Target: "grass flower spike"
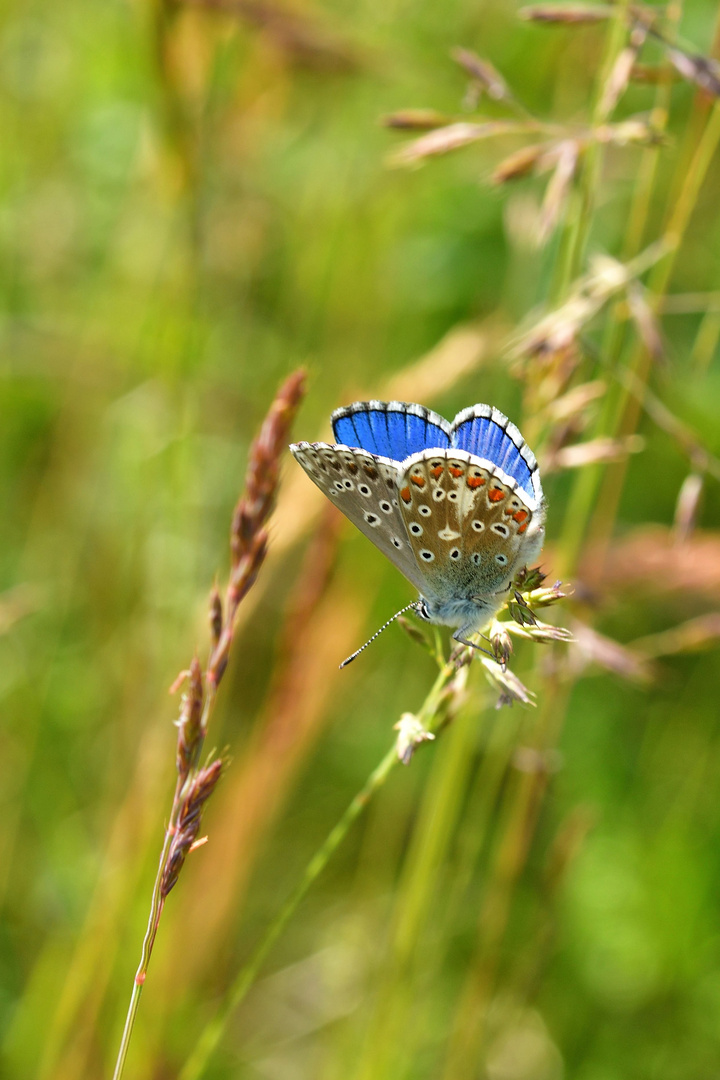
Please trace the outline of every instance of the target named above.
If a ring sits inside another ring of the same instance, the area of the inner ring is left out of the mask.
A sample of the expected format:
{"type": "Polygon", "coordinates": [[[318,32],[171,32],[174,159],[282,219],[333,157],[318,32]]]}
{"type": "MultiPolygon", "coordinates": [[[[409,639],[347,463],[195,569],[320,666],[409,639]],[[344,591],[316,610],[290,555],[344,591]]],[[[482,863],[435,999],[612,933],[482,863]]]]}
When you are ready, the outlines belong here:
{"type": "Polygon", "coordinates": [[[268,536],[266,522],[272,510],[279,477],[280,459],[288,439],[291,425],[304,393],[304,372],[297,372],[288,379],[281,388],[250,451],[245,488],[233,514],[230,545],[231,569],[224,605],[217,585],[212,588],[209,607],[210,653],[204,672],[198,656],[194,657],[187,671],[182,672],[171,689],[185,684],[180,709],[176,754],[177,782],[152,897],[149,920],[114,1073],[114,1080],[122,1076],[140,998],[165,902],[177,881],[188,854],[201,843],[198,839],[205,804],[215,790],[224,768],[223,759],[218,757],[203,767],[199,765],[218,689],[229,660],[238,607],[255,581],[267,553],[268,536]]]}

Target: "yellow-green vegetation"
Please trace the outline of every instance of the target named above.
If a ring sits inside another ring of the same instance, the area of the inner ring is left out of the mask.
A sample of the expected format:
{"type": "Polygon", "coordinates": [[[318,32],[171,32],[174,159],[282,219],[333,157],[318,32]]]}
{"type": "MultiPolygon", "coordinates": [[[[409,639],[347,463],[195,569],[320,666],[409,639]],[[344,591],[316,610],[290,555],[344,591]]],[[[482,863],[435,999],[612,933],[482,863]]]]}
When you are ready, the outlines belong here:
{"type": "Polygon", "coordinates": [[[7,4],[0,29],[2,303],[0,313],[0,686],[2,709],[0,869],[0,1073],[12,1080],[112,1077],[149,914],[162,910],[123,1076],[226,1080],[705,1080],[720,1073],[720,668],[720,384],[719,13],[716,5],[547,4],[528,9],[482,0],[345,5],[269,0],[160,0],[132,5],[69,0],[63,6],[7,4]],[[270,521],[273,455],[250,447],[280,386],[301,367],[308,382],[292,436],[325,440],[331,409],[364,398],[416,400],[450,417],[473,402],[491,402],[514,419],[539,457],[549,508],[544,582],[528,577],[482,643],[496,658],[451,653],[447,634],[400,621],[342,672],[337,665],[414,595],[397,571],[336,515],[287,455],[270,521]],[[244,593],[233,620],[226,583],[244,593]],[[156,878],[163,840],[174,861],[156,878]]]}

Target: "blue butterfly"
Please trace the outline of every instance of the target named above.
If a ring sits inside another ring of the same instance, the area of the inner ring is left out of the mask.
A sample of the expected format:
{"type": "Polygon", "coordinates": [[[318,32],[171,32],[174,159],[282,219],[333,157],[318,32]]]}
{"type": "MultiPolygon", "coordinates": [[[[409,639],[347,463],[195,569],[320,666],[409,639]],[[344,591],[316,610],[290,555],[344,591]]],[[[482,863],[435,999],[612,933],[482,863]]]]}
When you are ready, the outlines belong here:
{"type": "Polygon", "coordinates": [[[421,405],[398,402],[358,402],[333,412],[331,419],[337,444],[299,442],[290,446],[291,452],[316,485],[376,545],[420,592],[419,600],[408,606],[428,622],[455,627],[454,639],[470,646],[467,635],[483,629],[503,604],[517,571],[537,558],[543,545],[546,509],[536,460],[516,426],[495,407],[478,403],[460,412],[451,423],[421,405]]]}

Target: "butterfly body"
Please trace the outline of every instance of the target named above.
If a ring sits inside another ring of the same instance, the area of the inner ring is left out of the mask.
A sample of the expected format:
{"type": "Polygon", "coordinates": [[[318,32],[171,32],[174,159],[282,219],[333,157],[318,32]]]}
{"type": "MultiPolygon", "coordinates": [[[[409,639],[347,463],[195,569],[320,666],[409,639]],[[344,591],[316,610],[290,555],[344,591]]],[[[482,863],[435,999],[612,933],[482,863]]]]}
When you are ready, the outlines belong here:
{"type": "Polygon", "coordinates": [[[360,402],[334,412],[331,420],[338,443],[297,443],[290,449],[309,476],[352,522],[385,554],[421,593],[414,610],[427,621],[455,627],[457,640],[484,627],[503,603],[516,571],[539,556],[544,536],[545,505],[535,459],[516,427],[498,410],[483,404],[463,410],[451,423],[422,406],[406,403],[360,402]]]}

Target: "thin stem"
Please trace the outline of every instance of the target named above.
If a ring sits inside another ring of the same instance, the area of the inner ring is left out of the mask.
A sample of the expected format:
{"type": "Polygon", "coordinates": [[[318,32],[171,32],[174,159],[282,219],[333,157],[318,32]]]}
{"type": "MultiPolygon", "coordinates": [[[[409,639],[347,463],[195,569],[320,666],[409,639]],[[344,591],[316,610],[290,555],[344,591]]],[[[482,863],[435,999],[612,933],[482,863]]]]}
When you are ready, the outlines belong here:
{"type": "MultiPolygon", "coordinates": [[[[641,248],[650,212],[653,189],[658,175],[660,152],[657,146],[650,146],[643,149],[633,193],[627,229],[622,249],[622,261],[627,262],[635,256],[641,248]]],[[[603,337],[601,352],[606,364],[611,367],[617,362],[623,345],[626,323],[620,316],[617,305],[607,323],[603,337]]],[[[667,65],[657,90],[655,102],[650,117],[650,125],[653,131],[663,133],[667,127],[673,82],[672,69],[667,65]]],[[[682,7],[681,3],[671,3],[667,11],[665,35],[668,40],[674,40],[677,25],[680,19],[682,7]]],[[[598,434],[605,434],[609,431],[611,402],[609,394],[607,404],[598,426],[598,434]]]]}
{"type": "MultiPolygon", "coordinates": [[[[571,283],[580,272],[591,224],[593,206],[600,170],[602,149],[597,140],[592,140],[585,151],[585,158],[577,189],[574,193],[574,212],[569,216],[558,256],[551,299],[558,303],[565,300],[571,283]]],[[[563,576],[571,576],[574,572],[587,525],[590,519],[601,474],[597,467],[588,467],[582,470],[572,489],[564,524],[560,571],[563,576]]],[[[607,112],[605,88],[626,36],[626,2],[618,5],[615,17],[606,40],[606,52],[601,75],[596,86],[592,125],[596,127],[607,119],[607,112]]]]}
{"type": "Polygon", "coordinates": [[[324,868],[374,794],[382,785],[391,771],[399,763],[394,745],[370,775],[364,786],[356,795],[340,819],[307,865],[301,878],[281,908],[248,961],[240,971],[221,1010],[206,1026],[199,1039],[193,1052],[179,1075],[179,1080],[195,1080],[202,1075],[210,1057],[218,1045],[230,1017],[243,1000],[254,983],[267,956],[300,903],[324,868]]]}
{"type": "Polygon", "coordinates": [[[473,702],[473,707],[462,710],[455,723],[445,752],[436,758],[431,776],[425,791],[395,906],[384,983],[378,996],[371,1031],[365,1041],[365,1051],[356,1075],[361,1080],[370,1080],[387,1075],[396,1076],[400,1070],[397,1055],[413,1004],[413,972],[418,946],[428,921],[433,899],[436,894],[445,852],[460,814],[473,762],[472,747],[477,738],[477,710],[473,702]]]}
{"type": "MultiPolygon", "coordinates": [[[[549,781],[548,771],[541,766],[536,771],[515,772],[496,811],[499,819],[496,832],[497,841],[488,873],[485,893],[479,906],[475,953],[458,1000],[454,1023],[447,1049],[443,1080],[471,1080],[477,1075],[476,1066],[484,1048],[489,1008],[494,991],[517,883],[526,864],[535,833],[544,794],[549,781]]],[[[541,710],[528,733],[529,741],[541,755],[556,746],[566,716],[571,687],[568,682],[563,688],[556,681],[548,683],[541,710]]]]}
{"type": "MultiPolygon", "coordinates": [[[[208,678],[200,723],[200,731],[193,754],[193,764],[184,783],[178,778],[172,804],[170,818],[165,834],[152,893],[148,922],[142,945],[140,962],[134,978],[133,986],[112,1080],[121,1080],[139,1006],[141,994],[145,981],[166,898],[161,895],[170,845],[174,835],[187,786],[195,775],[195,769],[200,758],[217,694],[217,680],[208,678]]],[[[237,605],[230,609],[226,631],[232,634],[237,605]]],[[[212,660],[216,657],[218,650],[213,651],[212,660]]]]}
{"type": "Polygon", "coordinates": [[[716,352],[718,341],[720,337],[720,312],[711,309],[706,311],[698,329],[690,354],[689,365],[691,369],[699,373],[706,372],[716,352]]]}
{"type": "MultiPolygon", "coordinates": [[[[634,191],[623,252],[624,261],[632,257],[641,247],[650,211],[652,193],[658,173],[660,155],[656,147],[648,147],[643,152],[634,191]]],[[[654,131],[664,132],[668,122],[673,82],[672,69],[667,65],[658,88],[655,102],[650,118],[650,125],[654,131]]],[[[667,10],[665,32],[666,39],[673,42],[682,12],[682,3],[670,3],[667,10]]],[[[614,319],[611,325],[618,326],[618,321],[614,319]]]]}
{"type": "MultiPolygon", "coordinates": [[[[575,571],[588,526],[598,502],[598,491],[607,472],[600,466],[588,466],[579,473],[572,488],[566,513],[561,568],[563,575],[572,575],[575,571]]],[[[649,148],[644,155],[633,199],[629,227],[624,248],[624,262],[635,255],[640,245],[647,220],[652,190],[657,173],[658,152],[649,148]]],[[[692,205],[685,195],[677,200],[670,224],[663,239],[666,249],[665,258],[659,261],[650,279],[651,287],[655,284],[655,304],[665,289],[657,289],[662,274],[669,275],[681,236],[688,219],[692,205]]],[[[611,368],[617,362],[623,343],[623,326],[617,304],[605,330],[601,353],[611,368]]],[[[619,411],[617,394],[609,392],[598,425],[597,434],[611,436],[618,433],[619,411]]],[[[660,131],[666,127],[671,84],[668,79],[660,88],[653,115],[655,125],[660,131]]],[[[611,495],[612,513],[606,513],[607,503],[601,498],[599,504],[607,521],[613,521],[617,507],[617,499],[611,495]]],[[[623,409],[628,401],[621,388],[619,394],[623,409]]],[[[679,18],[679,5],[674,7],[672,14],[675,23],[679,18]]],[[[615,483],[615,492],[619,493],[622,486],[615,483]]]]}
{"type": "MultiPolygon", "coordinates": [[[[230,1017],[244,999],[254,983],[266,958],[294,913],[314,882],[322,872],[376,792],[382,787],[389,775],[400,762],[394,744],[370,775],[320,847],[311,858],[297,884],[286,900],[249,959],[239,972],[220,1011],[204,1028],[192,1053],[179,1075],[179,1080],[198,1080],[202,1075],[213,1053],[219,1044],[230,1017]]],[[[447,661],[439,673],[418,715],[430,731],[440,716],[441,695],[456,671],[454,663],[447,661]]]]}
{"type": "MultiPolygon", "coordinates": [[[[720,105],[716,104],[685,174],[685,179],[671,212],[664,236],[668,252],[656,265],[650,275],[648,283],[649,301],[655,310],[667,289],[673,269],[703,182],[720,141],[720,105]]],[[[592,526],[597,543],[606,549],[613,528],[628,462],[621,462],[609,468],[605,475],[592,526]]],[[[616,434],[623,435],[635,431],[642,406],[638,396],[623,386],[616,407],[614,430],[616,434]]],[[[651,357],[641,342],[637,342],[626,366],[633,379],[633,385],[644,384],[650,373],[651,357]]],[[[599,557],[597,565],[602,565],[603,559],[599,557]]]]}
{"type": "Polygon", "coordinates": [[[705,179],[708,168],[715,154],[720,138],[720,106],[716,103],[709,118],[686,173],[683,185],[675,202],[664,236],[669,249],[668,254],[656,267],[650,277],[649,287],[656,299],[665,292],[683,239],[692,213],[695,207],[700,189],[705,179]]]}
{"type": "Polygon", "coordinates": [[[113,1074],[113,1080],[118,1080],[122,1077],[142,991],[145,981],[155,939],[165,900],[160,896],[166,860],[173,833],[173,828],[180,804],[180,785],[178,780],[173,801],[170,822],[166,830],[153,888],[148,922],[142,945],[140,962],[134,978],[134,982],[120,1045],[113,1074]]]}
{"type": "MultiPolygon", "coordinates": [[[[592,218],[592,210],[600,167],[602,148],[597,139],[591,139],[585,149],[584,160],[577,185],[572,197],[572,203],[558,253],[551,298],[555,302],[562,301],[567,294],[570,284],[580,272],[592,218]]],[[[627,1],[623,0],[618,6],[606,40],[606,52],[602,67],[602,74],[596,86],[592,120],[592,125],[595,129],[608,118],[605,106],[605,86],[624,41],[627,27],[626,14],[627,1]]]]}

